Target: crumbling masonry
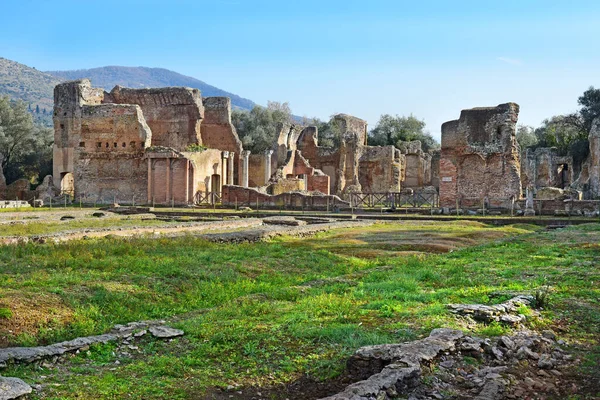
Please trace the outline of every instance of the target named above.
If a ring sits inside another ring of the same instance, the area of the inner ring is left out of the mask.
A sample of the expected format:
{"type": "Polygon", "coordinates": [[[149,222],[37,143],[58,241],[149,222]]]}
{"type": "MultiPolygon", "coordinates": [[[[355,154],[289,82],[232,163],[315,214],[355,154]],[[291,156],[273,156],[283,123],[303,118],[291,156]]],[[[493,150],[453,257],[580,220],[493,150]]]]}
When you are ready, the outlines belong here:
{"type": "Polygon", "coordinates": [[[128,89],[117,86],[109,93],[92,87],[88,79],[56,85],[55,92],[54,125],[55,129],[54,160],[54,184],[62,190],[86,202],[109,203],[121,201],[126,203],[187,204],[193,201],[195,196],[207,196],[220,194],[222,183],[238,183],[239,156],[242,152],[242,145],[231,122],[231,107],[229,98],[201,98],[199,90],[187,88],[128,89]]]}
{"type": "Polygon", "coordinates": [[[507,103],[495,107],[475,108],[462,111],[459,119],[442,124],[442,136],[439,181],[440,207],[468,207],[485,206],[509,208],[511,202],[520,199],[522,194],[518,145],[516,141],[516,125],[520,106],[514,103],[507,103]]]}

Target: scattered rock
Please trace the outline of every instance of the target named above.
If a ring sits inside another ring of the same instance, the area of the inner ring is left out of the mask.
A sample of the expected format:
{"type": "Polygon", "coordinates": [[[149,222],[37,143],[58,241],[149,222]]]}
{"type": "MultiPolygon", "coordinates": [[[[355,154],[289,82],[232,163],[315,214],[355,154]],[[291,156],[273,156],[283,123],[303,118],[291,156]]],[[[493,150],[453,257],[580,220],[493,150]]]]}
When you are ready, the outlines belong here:
{"type": "Polygon", "coordinates": [[[182,336],[184,335],[184,331],[177,329],[172,328],[165,326],[154,326],[149,328],[149,332],[155,337],[160,338],[171,338],[175,337],[182,336]]]}
{"type": "Polygon", "coordinates": [[[501,322],[510,325],[517,325],[525,321],[525,316],[518,314],[519,307],[533,305],[534,297],[527,295],[518,295],[503,303],[495,305],[471,304],[448,304],[447,306],[452,313],[470,317],[478,321],[487,322],[501,322]]]}
{"type": "Polygon", "coordinates": [[[0,400],[6,400],[15,399],[28,394],[32,392],[32,387],[20,379],[16,378],[10,378],[0,377],[0,400]]]}

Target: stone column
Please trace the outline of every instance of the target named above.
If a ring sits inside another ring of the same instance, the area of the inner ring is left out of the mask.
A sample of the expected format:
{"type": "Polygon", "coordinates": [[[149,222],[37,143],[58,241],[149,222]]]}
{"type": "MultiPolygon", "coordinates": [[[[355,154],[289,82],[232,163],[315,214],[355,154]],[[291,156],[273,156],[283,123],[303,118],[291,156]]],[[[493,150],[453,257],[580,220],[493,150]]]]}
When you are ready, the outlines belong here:
{"type": "Polygon", "coordinates": [[[248,187],[249,175],[249,156],[251,152],[247,150],[243,150],[241,154],[242,164],[242,179],[241,186],[246,187],[248,187]]]}
{"type": "Polygon", "coordinates": [[[526,190],[526,201],[524,215],[527,216],[535,216],[534,204],[533,197],[533,186],[529,185],[526,190]]]}
{"type": "Polygon", "coordinates": [[[167,205],[171,204],[171,159],[169,158],[165,158],[166,166],[166,189],[165,187],[166,203],[167,205]]]}
{"type": "Polygon", "coordinates": [[[233,185],[234,183],[234,155],[236,155],[232,152],[229,153],[228,163],[227,184],[229,185],[233,185]]]}
{"type": "Polygon", "coordinates": [[[221,187],[217,189],[220,194],[222,191],[222,186],[226,184],[227,183],[228,163],[228,159],[230,155],[228,151],[224,151],[222,152],[221,165],[221,176],[220,183],[221,187]]]}
{"type": "Polygon", "coordinates": [[[273,150],[266,150],[264,153],[264,164],[265,162],[264,169],[264,174],[265,172],[264,180],[264,184],[267,184],[271,176],[271,159],[273,152],[273,150]]]}
{"type": "MultiPolygon", "coordinates": [[[[153,181],[154,175],[152,169],[152,158],[149,157],[147,158],[148,162],[148,172],[147,197],[147,204],[151,204],[152,202],[153,190],[153,181]]],[[[0,187],[0,192],[1,192],[1,188],[0,187]]],[[[1,181],[0,184],[1,186],[1,181]]],[[[1,193],[0,194],[1,197],[1,193]]]]}

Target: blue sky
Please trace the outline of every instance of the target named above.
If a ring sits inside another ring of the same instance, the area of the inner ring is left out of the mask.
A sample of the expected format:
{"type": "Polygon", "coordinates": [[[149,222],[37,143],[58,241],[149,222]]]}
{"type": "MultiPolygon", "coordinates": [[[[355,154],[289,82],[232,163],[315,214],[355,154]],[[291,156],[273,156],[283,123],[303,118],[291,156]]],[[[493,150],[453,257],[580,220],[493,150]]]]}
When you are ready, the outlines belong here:
{"type": "Polygon", "coordinates": [[[427,129],[438,139],[442,122],[458,118],[461,109],[513,101],[521,105],[520,123],[537,126],[545,117],[577,110],[577,96],[590,86],[600,87],[600,1],[512,1],[493,2],[475,1],[389,1],[385,0],[343,1],[206,0],[186,1],[66,1],[0,0],[0,56],[44,70],[91,68],[108,65],[163,67],[182,73],[263,104],[269,100],[288,101],[296,114],[326,118],[335,113],[344,112],[366,119],[373,127],[382,113],[418,116],[427,123],[427,129]]]}

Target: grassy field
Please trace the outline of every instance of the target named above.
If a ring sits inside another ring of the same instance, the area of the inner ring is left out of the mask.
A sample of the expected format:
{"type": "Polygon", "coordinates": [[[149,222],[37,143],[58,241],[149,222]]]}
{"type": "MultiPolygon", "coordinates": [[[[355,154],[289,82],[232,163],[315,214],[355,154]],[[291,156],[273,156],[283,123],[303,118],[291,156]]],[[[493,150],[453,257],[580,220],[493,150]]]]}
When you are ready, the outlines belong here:
{"type": "Polygon", "coordinates": [[[169,221],[153,219],[144,220],[137,218],[132,219],[120,218],[88,218],[84,219],[78,219],[62,221],[53,221],[33,223],[4,225],[0,226],[0,237],[13,236],[23,236],[50,235],[64,232],[82,230],[131,228],[136,227],[142,228],[147,227],[154,227],[174,225],[174,223],[169,221]]]}
{"type": "Polygon", "coordinates": [[[531,328],[554,328],[560,335],[588,352],[583,373],[596,374],[600,320],[600,270],[600,224],[590,224],[551,232],[531,226],[490,227],[476,222],[431,222],[421,221],[333,231],[307,239],[282,238],[268,243],[224,245],[205,242],[192,236],[173,239],[108,239],[70,242],[65,244],[0,247],[0,346],[39,344],[104,332],[117,323],[178,316],[172,325],[185,330],[185,337],[169,342],[145,339],[126,352],[114,344],[93,347],[60,365],[8,367],[1,375],[22,377],[30,383],[46,384],[43,399],[97,398],[154,398],[175,399],[208,397],[215,388],[231,386],[268,388],[306,376],[325,381],[342,373],[346,358],[359,346],[420,338],[436,327],[456,327],[486,336],[506,333],[509,329],[498,324],[468,326],[444,308],[447,303],[498,303],[508,298],[510,292],[550,288],[550,302],[541,319],[529,321],[531,328]]]}

